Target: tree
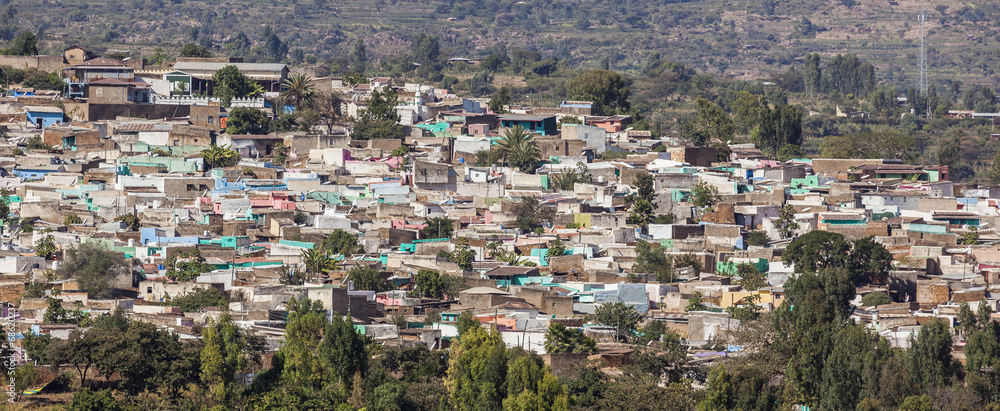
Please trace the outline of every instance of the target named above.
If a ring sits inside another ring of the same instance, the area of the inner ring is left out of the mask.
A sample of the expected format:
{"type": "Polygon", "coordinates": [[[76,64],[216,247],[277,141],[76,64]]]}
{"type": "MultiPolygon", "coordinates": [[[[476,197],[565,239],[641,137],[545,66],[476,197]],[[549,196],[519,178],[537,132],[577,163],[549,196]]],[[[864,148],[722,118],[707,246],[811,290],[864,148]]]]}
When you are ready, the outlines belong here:
{"type": "Polygon", "coordinates": [[[490,111],[498,115],[506,112],[505,106],[509,105],[511,102],[510,90],[508,86],[504,85],[495,93],[491,97],[488,104],[490,111]]]}
{"type": "Polygon", "coordinates": [[[127,229],[131,231],[138,231],[141,227],[141,219],[134,214],[125,214],[115,218],[114,221],[120,221],[125,223],[127,229]]]}
{"type": "Polygon", "coordinates": [[[984,399],[992,402],[1000,398],[1000,324],[991,320],[988,324],[984,324],[981,330],[976,331],[969,335],[967,344],[964,349],[966,360],[967,383],[978,388],[977,390],[984,399]]]}
{"type": "Polygon", "coordinates": [[[223,106],[229,107],[233,98],[243,98],[256,96],[263,92],[259,85],[245,75],[234,65],[228,65],[217,71],[213,74],[212,79],[214,86],[213,95],[221,100],[223,106]]]}
{"type": "Polygon", "coordinates": [[[266,25],[262,34],[262,39],[264,43],[263,50],[267,59],[271,62],[278,62],[285,58],[288,53],[289,49],[288,45],[281,40],[272,29],[270,25],[266,25]]]}
{"type": "Polygon", "coordinates": [[[426,238],[432,239],[441,238],[450,238],[454,231],[454,221],[446,217],[432,217],[425,220],[426,226],[421,229],[421,234],[426,238]]]}
{"type": "Polygon", "coordinates": [[[979,238],[979,234],[977,228],[973,226],[967,233],[963,233],[960,238],[959,243],[963,245],[974,245],[978,244],[979,238]]]}
{"type": "Polygon", "coordinates": [[[699,182],[691,191],[690,202],[696,207],[713,207],[718,200],[718,191],[716,187],[707,184],[703,182],[699,182]]]}
{"type": "Polygon", "coordinates": [[[597,352],[595,339],[585,336],[581,330],[567,328],[563,323],[553,323],[549,327],[546,333],[544,346],[546,353],[556,354],[563,353],[584,353],[589,354],[597,352]]]}
{"type": "Polygon", "coordinates": [[[468,238],[461,238],[453,251],[448,256],[449,261],[453,262],[459,265],[460,268],[464,270],[468,270],[472,269],[472,262],[474,261],[475,253],[468,244],[468,238]]]}
{"type": "Polygon", "coordinates": [[[636,311],[634,307],[621,302],[604,303],[596,309],[592,319],[595,323],[607,326],[612,327],[616,330],[615,337],[616,341],[629,341],[634,335],[635,331],[643,317],[643,315],[636,311]]]}
{"type": "Polygon", "coordinates": [[[589,101],[593,103],[592,110],[592,115],[605,116],[627,111],[630,107],[628,100],[631,91],[627,82],[620,74],[605,70],[591,70],[572,79],[566,85],[567,93],[569,98],[575,100],[589,101]]]}
{"type": "Polygon", "coordinates": [[[651,223],[654,219],[654,209],[652,204],[648,201],[643,199],[638,199],[634,204],[626,220],[627,224],[634,224],[639,226],[645,231],[649,223],[651,223]]]}
{"type": "Polygon", "coordinates": [[[891,346],[887,340],[859,325],[848,324],[832,335],[832,349],[824,364],[822,374],[820,406],[824,409],[855,409],[864,392],[880,384],[880,371],[894,354],[891,346]]]}
{"type": "Polygon", "coordinates": [[[814,230],[796,239],[790,243],[783,254],[782,260],[794,263],[796,272],[814,272],[827,267],[848,267],[851,247],[850,243],[845,240],[843,235],[821,230],[814,230]]]}
{"type": "Polygon", "coordinates": [[[197,44],[191,43],[187,43],[182,46],[180,53],[180,57],[186,57],[205,58],[212,57],[212,53],[205,48],[197,44]]]}
{"type": "Polygon", "coordinates": [[[110,250],[94,243],[85,242],[76,247],[66,251],[66,258],[59,270],[60,274],[63,278],[72,278],[76,280],[80,290],[95,296],[106,296],[110,295],[114,285],[118,278],[130,274],[131,269],[122,253],[110,250]]]}
{"type": "Polygon", "coordinates": [[[201,274],[213,271],[215,267],[205,263],[205,258],[201,256],[200,251],[196,248],[177,254],[169,258],[166,262],[167,270],[166,274],[169,279],[176,281],[195,281],[201,274]]]}
{"type": "Polygon", "coordinates": [[[318,93],[314,99],[313,104],[320,117],[322,124],[326,126],[328,132],[332,132],[334,126],[339,122],[343,115],[341,110],[342,98],[337,92],[330,92],[328,93],[318,93]]]}
{"type": "Polygon", "coordinates": [[[355,72],[364,74],[367,69],[368,59],[365,43],[362,38],[358,38],[355,42],[353,47],[351,56],[352,70],[355,72]]]}
{"type": "Polygon", "coordinates": [[[805,58],[804,76],[805,82],[805,88],[809,93],[811,99],[814,95],[814,94],[821,91],[822,83],[822,70],[820,66],[821,59],[818,53],[807,54],[805,58]]]}
{"type": "Polygon", "coordinates": [[[642,239],[638,240],[635,248],[636,256],[633,272],[646,273],[654,274],[658,282],[665,283],[674,281],[674,275],[672,261],[666,256],[665,251],[660,244],[651,245],[642,239]]]}
{"type": "Polygon", "coordinates": [[[341,229],[336,229],[331,233],[324,237],[320,245],[321,248],[327,250],[331,253],[346,256],[354,254],[361,249],[356,236],[341,229]]]}
{"type": "Polygon", "coordinates": [[[781,238],[790,238],[795,232],[799,228],[794,215],[796,210],[790,205],[784,205],[779,211],[779,216],[775,223],[775,225],[779,232],[781,238]]]}
{"type": "Polygon", "coordinates": [[[721,107],[703,98],[699,98],[695,101],[697,114],[695,120],[695,127],[707,134],[708,139],[716,139],[723,143],[727,143],[732,137],[735,131],[735,127],[731,118],[721,107]]]}
{"type": "Polygon", "coordinates": [[[921,388],[926,389],[933,387],[947,386],[953,381],[960,369],[960,363],[952,357],[952,342],[949,327],[943,320],[935,318],[923,325],[915,337],[911,336],[908,360],[908,367],[911,372],[911,377],[921,388]]]}
{"type": "Polygon", "coordinates": [[[515,219],[514,226],[524,233],[529,233],[534,232],[536,228],[540,228],[545,224],[551,223],[554,216],[554,211],[549,205],[543,205],[536,197],[521,197],[519,202],[513,206],[511,212],[515,219]]]}
{"type": "Polygon", "coordinates": [[[154,54],[150,57],[149,62],[152,65],[162,65],[166,58],[164,54],[164,50],[158,46],[154,51],[154,54]]]}
{"type": "Polygon", "coordinates": [[[37,37],[31,31],[25,30],[20,33],[11,43],[10,47],[4,49],[2,54],[8,55],[31,56],[39,55],[39,51],[37,47],[37,37]]]}
{"type": "Polygon", "coordinates": [[[824,137],[820,145],[821,155],[827,158],[850,159],[877,158],[886,158],[907,160],[911,158],[909,151],[915,146],[915,139],[911,136],[894,132],[868,132],[870,133],[849,134],[824,137]]]}
{"type": "Polygon", "coordinates": [[[655,200],[656,194],[654,190],[654,182],[653,177],[650,173],[643,171],[636,174],[632,184],[636,189],[636,194],[639,200],[644,200],[653,203],[655,200]]]}
{"type": "Polygon", "coordinates": [[[701,297],[702,297],[701,293],[696,291],[692,295],[687,306],[685,307],[685,311],[702,311],[707,309],[708,307],[703,304],[701,297]]]}
{"type": "Polygon", "coordinates": [[[383,292],[392,289],[390,283],[383,277],[379,271],[372,267],[367,265],[357,265],[348,272],[348,280],[354,282],[355,289],[360,290],[368,290],[378,292],[383,292]]]}
{"type": "Polygon", "coordinates": [[[498,147],[502,156],[511,167],[515,168],[524,173],[533,173],[538,164],[541,159],[541,152],[531,135],[519,125],[505,131],[498,144],[498,147]]]}
{"type": "Polygon", "coordinates": [[[417,295],[425,298],[442,299],[444,295],[441,282],[441,276],[439,272],[431,269],[421,269],[414,277],[415,285],[414,290],[417,295]]]}
{"type": "Polygon", "coordinates": [[[246,335],[233,320],[228,312],[224,312],[217,322],[211,323],[203,329],[202,336],[204,347],[201,352],[201,382],[207,385],[209,397],[214,404],[226,406],[233,400],[236,394],[235,373],[244,369],[248,364],[248,359],[246,354],[247,344],[246,335]]]}
{"type": "Polygon", "coordinates": [[[480,409],[500,410],[505,394],[504,390],[506,378],[508,354],[499,332],[494,329],[488,330],[479,326],[460,328],[460,337],[449,359],[449,365],[445,384],[450,394],[451,402],[457,409],[467,410],[480,409]]]}
{"type": "Polygon", "coordinates": [[[316,94],[315,88],[312,84],[312,78],[304,74],[294,74],[284,81],[284,86],[285,90],[281,92],[279,99],[283,105],[288,105],[292,106],[297,110],[311,106],[316,94]]]}
{"type": "Polygon", "coordinates": [[[267,134],[270,126],[270,120],[261,110],[250,107],[235,107],[230,112],[226,124],[226,133],[233,135],[260,135],[267,134]]]}
{"type": "Polygon", "coordinates": [[[48,235],[36,241],[35,248],[35,252],[37,256],[44,258],[48,260],[52,259],[55,255],[57,251],[53,236],[48,235]]]}
{"type": "Polygon", "coordinates": [[[0,188],[0,224],[5,225],[9,222],[10,214],[10,205],[11,201],[10,192],[5,188],[0,188]]]}
{"type": "Polygon", "coordinates": [[[748,291],[755,291],[768,285],[767,274],[761,272],[752,264],[739,264],[737,267],[737,274],[740,278],[739,285],[748,291]]]}
{"type": "Polygon", "coordinates": [[[329,251],[328,251],[321,246],[316,248],[303,250],[301,254],[301,258],[306,268],[306,273],[311,275],[314,278],[336,268],[336,261],[331,256],[329,251]]]}
{"type": "Polygon", "coordinates": [[[216,307],[223,308],[228,307],[226,296],[214,287],[207,287],[197,289],[182,296],[170,300],[168,304],[180,308],[182,312],[196,312],[201,309],[207,307],[216,307]]]}
{"type": "Polygon", "coordinates": [[[119,411],[124,409],[111,394],[111,390],[106,389],[98,391],[92,391],[88,388],[84,388],[79,391],[75,392],[68,409],[71,411],[93,411],[98,410],[119,411]]]}
{"type": "Polygon", "coordinates": [[[862,297],[861,305],[870,307],[875,306],[883,305],[892,303],[892,299],[890,298],[888,294],[881,292],[873,292],[867,294],[862,297]]]}
{"type": "Polygon", "coordinates": [[[566,254],[568,250],[564,242],[558,240],[554,240],[548,243],[546,256],[549,258],[553,257],[562,256],[566,254]]]}
{"type": "Polygon", "coordinates": [[[352,134],[352,138],[368,140],[373,139],[400,139],[403,135],[403,128],[398,123],[399,115],[396,109],[398,98],[398,94],[387,85],[382,91],[374,90],[366,108],[362,112],[359,120],[355,122],[352,134]]]}
{"type": "Polygon", "coordinates": [[[875,242],[873,235],[855,240],[852,245],[849,259],[848,266],[852,274],[852,280],[857,283],[881,284],[885,284],[888,278],[888,274],[892,267],[893,257],[891,253],[883,246],[875,242]]]}
{"type": "Polygon", "coordinates": [[[766,232],[754,230],[749,232],[748,231],[746,243],[751,246],[755,246],[766,247],[771,240],[768,236],[766,232]]]}

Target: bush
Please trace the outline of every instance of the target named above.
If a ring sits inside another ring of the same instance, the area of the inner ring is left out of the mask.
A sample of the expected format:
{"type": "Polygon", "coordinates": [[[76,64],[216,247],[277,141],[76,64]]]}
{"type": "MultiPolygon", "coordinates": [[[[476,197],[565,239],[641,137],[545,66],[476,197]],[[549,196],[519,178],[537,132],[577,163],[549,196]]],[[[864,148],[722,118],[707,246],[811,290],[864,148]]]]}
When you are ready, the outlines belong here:
{"type": "Polygon", "coordinates": [[[887,304],[892,303],[892,299],[885,293],[879,292],[874,292],[863,296],[861,302],[862,306],[875,306],[887,304]]]}
{"type": "Polygon", "coordinates": [[[85,388],[75,393],[68,409],[72,411],[85,411],[108,410],[122,410],[121,406],[113,397],[110,390],[92,391],[88,388],[85,388]]]}
{"type": "Polygon", "coordinates": [[[767,235],[767,234],[761,231],[752,231],[748,233],[747,240],[747,245],[758,246],[766,246],[771,240],[767,235]]]}
{"type": "Polygon", "coordinates": [[[219,307],[224,309],[227,305],[227,300],[224,294],[212,287],[199,289],[186,295],[171,300],[164,305],[177,306],[184,312],[194,312],[206,307],[219,307]]]}
{"type": "Polygon", "coordinates": [[[82,219],[78,215],[72,214],[67,216],[66,216],[64,220],[64,225],[70,225],[81,224],[83,223],[82,219]]]}

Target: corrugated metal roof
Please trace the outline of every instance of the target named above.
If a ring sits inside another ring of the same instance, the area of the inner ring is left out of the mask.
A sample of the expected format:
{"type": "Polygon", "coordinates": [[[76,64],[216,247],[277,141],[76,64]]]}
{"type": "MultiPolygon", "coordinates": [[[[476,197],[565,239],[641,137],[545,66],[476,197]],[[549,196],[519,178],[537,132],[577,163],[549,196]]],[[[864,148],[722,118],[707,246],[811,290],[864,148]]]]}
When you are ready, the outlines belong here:
{"type": "Polygon", "coordinates": [[[241,71],[268,71],[279,72],[286,68],[286,64],[276,63],[228,63],[206,62],[178,62],[173,66],[173,70],[182,71],[189,70],[212,71],[216,71],[230,65],[235,66],[241,71]]]}

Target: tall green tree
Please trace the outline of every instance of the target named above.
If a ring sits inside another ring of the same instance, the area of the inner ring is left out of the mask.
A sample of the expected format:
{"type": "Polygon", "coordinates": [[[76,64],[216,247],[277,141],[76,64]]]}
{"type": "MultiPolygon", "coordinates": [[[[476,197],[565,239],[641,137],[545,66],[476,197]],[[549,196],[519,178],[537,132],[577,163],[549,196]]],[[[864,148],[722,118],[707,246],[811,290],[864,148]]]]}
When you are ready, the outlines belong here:
{"type": "Polygon", "coordinates": [[[651,244],[643,240],[638,239],[635,248],[636,258],[633,267],[633,271],[639,273],[650,273],[655,275],[657,281],[664,283],[674,281],[673,265],[671,259],[666,256],[664,248],[659,244],[651,244]]]}
{"type": "Polygon", "coordinates": [[[709,139],[717,139],[723,143],[726,143],[732,139],[735,131],[735,126],[729,114],[716,104],[709,101],[703,98],[698,98],[695,102],[697,114],[695,120],[695,127],[705,132],[709,139]]]}
{"type": "Polygon", "coordinates": [[[791,242],[786,249],[781,258],[785,261],[795,263],[795,271],[800,272],[815,272],[823,268],[834,267],[848,267],[851,245],[842,234],[819,230],[813,230],[791,242]]]}
{"type": "Polygon", "coordinates": [[[593,103],[592,110],[592,115],[605,116],[625,112],[631,107],[628,100],[631,93],[630,84],[618,73],[606,70],[591,70],[574,78],[567,83],[566,87],[569,98],[575,100],[589,101],[593,103]]]}
{"type": "Polygon", "coordinates": [[[988,402],[994,402],[1000,399],[1000,324],[994,321],[989,322],[970,334],[964,350],[966,361],[967,384],[988,402]]]}
{"type": "Polygon", "coordinates": [[[3,54],[9,55],[32,56],[38,55],[39,51],[37,45],[38,40],[35,34],[30,31],[26,30],[20,33],[11,43],[9,47],[3,50],[3,54]]]}
{"type": "Polygon", "coordinates": [[[504,391],[507,371],[507,351],[498,331],[476,326],[466,328],[460,335],[459,343],[454,347],[449,360],[448,374],[445,383],[448,388],[453,406],[460,410],[499,410],[506,395],[504,391]]]}
{"type": "Polygon", "coordinates": [[[369,59],[365,44],[363,39],[359,37],[355,42],[352,48],[351,59],[352,70],[357,73],[363,74],[367,71],[368,65],[368,59],[369,59]]]}
{"type": "Polygon", "coordinates": [[[259,86],[245,75],[234,65],[228,65],[217,71],[212,75],[213,91],[213,95],[221,100],[223,106],[229,107],[233,98],[240,98],[253,97],[260,94],[261,90],[259,86]]]}
{"type": "Polygon", "coordinates": [[[954,381],[960,371],[960,363],[952,355],[952,341],[949,326],[943,320],[935,318],[921,326],[920,330],[915,337],[911,337],[908,355],[908,367],[911,372],[911,379],[923,389],[946,386],[954,381]]]}
{"type": "Polygon", "coordinates": [[[511,94],[508,86],[504,85],[496,92],[490,98],[488,105],[490,111],[496,114],[502,114],[506,112],[505,107],[511,103],[511,94]]]}
{"type": "Polygon", "coordinates": [[[214,404],[228,407],[238,394],[235,378],[236,372],[243,370],[248,365],[246,336],[228,313],[224,312],[217,322],[213,323],[203,329],[202,336],[204,347],[201,352],[201,380],[208,388],[209,397],[214,404]]]}
{"type": "Polygon", "coordinates": [[[888,279],[888,274],[892,267],[893,259],[892,254],[883,246],[875,242],[873,235],[855,240],[852,245],[852,249],[849,258],[848,265],[853,277],[853,281],[857,283],[880,284],[885,284],[888,279]]]}

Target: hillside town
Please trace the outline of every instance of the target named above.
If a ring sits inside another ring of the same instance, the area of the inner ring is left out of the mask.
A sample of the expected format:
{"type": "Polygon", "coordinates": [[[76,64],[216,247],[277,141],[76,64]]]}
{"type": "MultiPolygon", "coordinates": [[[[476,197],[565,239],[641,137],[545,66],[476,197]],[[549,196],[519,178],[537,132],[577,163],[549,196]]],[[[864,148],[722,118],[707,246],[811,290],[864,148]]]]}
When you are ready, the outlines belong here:
{"type": "MultiPolygon", "coordinates": [[[[203,338],[202,330],[226,317],[247,333],[262,338],[262,370],[285,342],[287,325],[302,300],[320,304],[327,319],[344,315],[355,330],[383,347],[425,347],[431,351],[451,348],[468,318],[498,331],[504,346],[538,353],[557,376],[591,360],[615,370],[644,347],[635,338],[642,326],[656,321],[679,338],[691,363],[707,364],[741,354],[749,348],[730,339],[743,322],[781,309],[788,282],[806,272],[850,268],[849,317],[902,350],[909,347],[922,326],[935,318],[948,323],[953,355],[962,361],[969,315],[987,319],[999,308],[993,291],[1000,273],[1000,187],[953,183],[945,165],[905,163],[896,158],[775,160],[771,148],[715,139],[704,145],[632,128],[632,115],[595,115],[595,101],[564,101],[554,106],[526,106],[484,98],[460,97],[436,86],[398,82],[392,78],[306,77],[279,63],[244,63],[238,58],[182,58],[153,67],[141,59],[121,61],[97,56],[76,45],[55,61],[64,89],[9,89],[0,104],[0,182],[5,223],[0,248],[0,295],[6,317],[14,320],[10,351],[18,363],[38,363],[31,345],[37,341],[74,340],[98,318],[115,314],[156,325],[185,341],[203,338]],[[301,110],[303,100],[321,92],[340,96],[333,111],[307,130],[256,132],[245,112],[272,122],[301,110]],[[399,138],[360,138],[355,126],[377,112],[401,131],[399,138]],[[551,340],[554,326],[573,330],[596,343],[590,350],[563,350],[551,340]],[[233,70],[259,92],[223,96],[234,84],[217,73],[233,70]]],[[[39,394],[54,377],[43,374],[23,394],[39,394]]],[[[238,369],[247,382],[261,370],[238,369]]]]}

